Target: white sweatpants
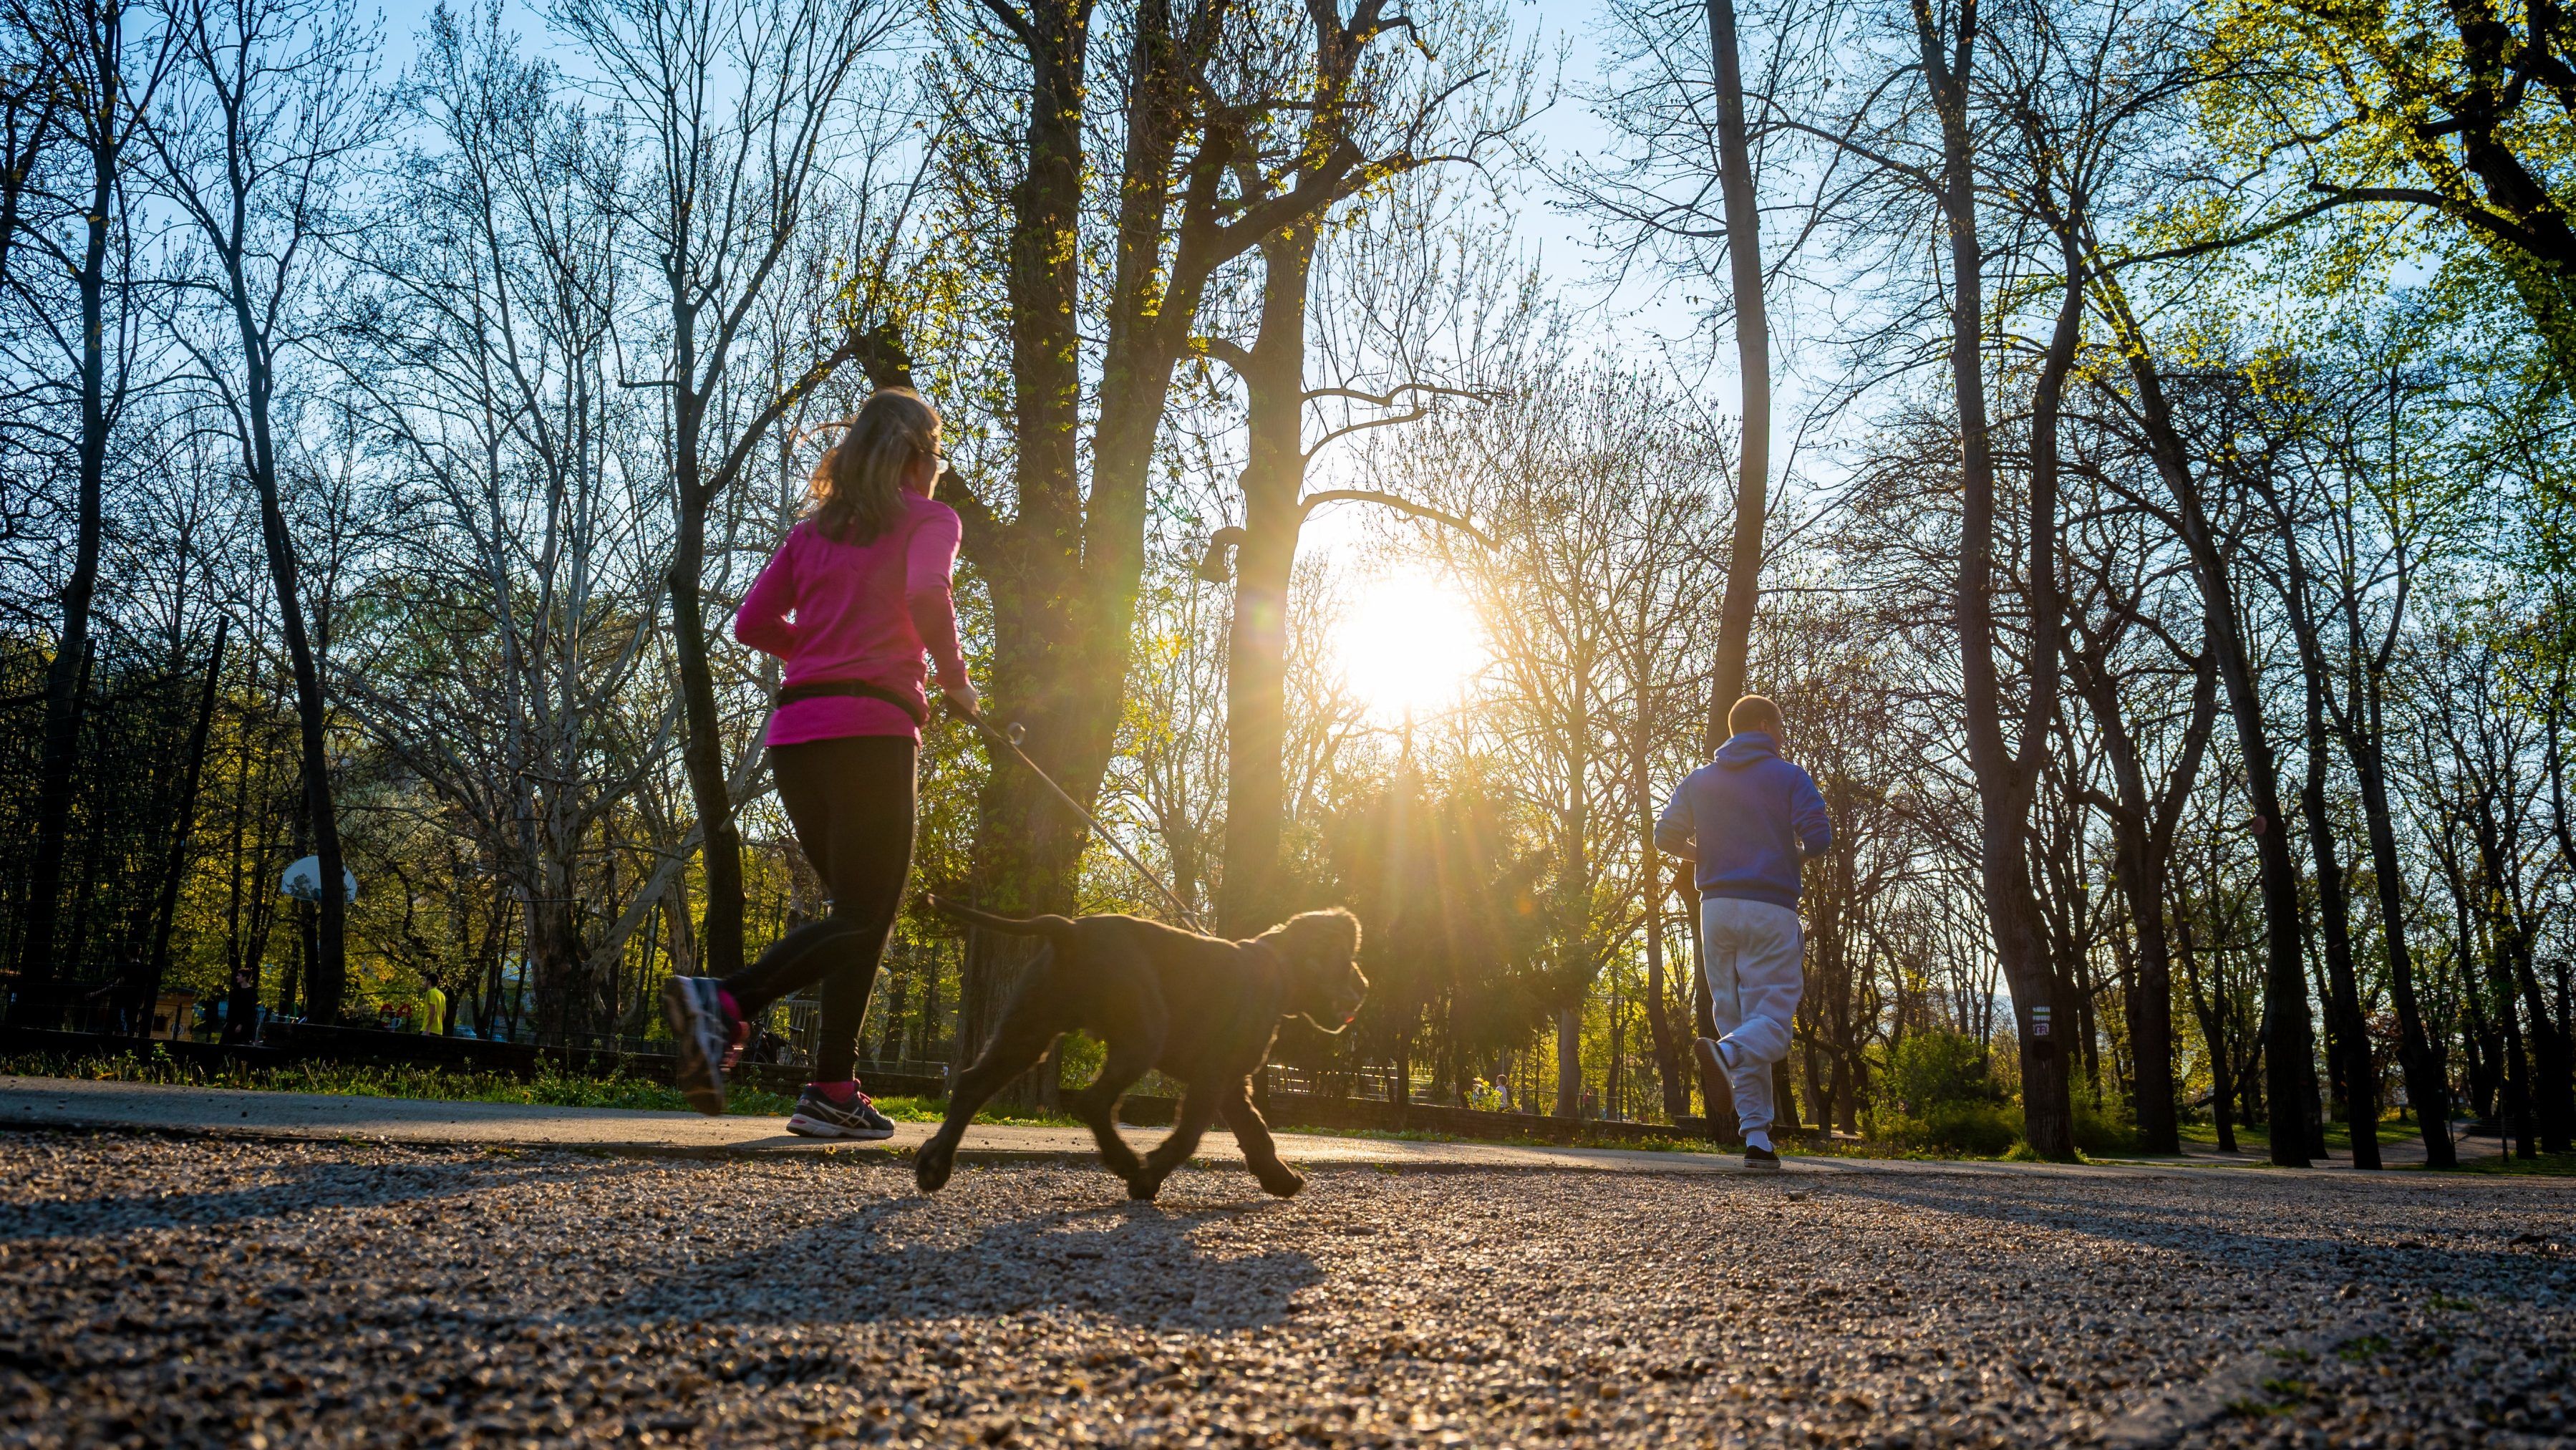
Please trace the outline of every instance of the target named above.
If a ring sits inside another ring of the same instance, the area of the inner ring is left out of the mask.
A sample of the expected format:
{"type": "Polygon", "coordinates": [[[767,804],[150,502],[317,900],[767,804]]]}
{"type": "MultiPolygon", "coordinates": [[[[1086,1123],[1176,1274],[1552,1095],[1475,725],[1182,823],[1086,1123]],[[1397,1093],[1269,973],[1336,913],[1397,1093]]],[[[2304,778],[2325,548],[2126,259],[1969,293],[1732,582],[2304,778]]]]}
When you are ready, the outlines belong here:
{"type": "Polygon", "coordinates": [[[1801,923],[1795,911],[1769,903],[1713,896],[1702,901],[1703,943],[1716,1029],[1734,1065],[1729,1073],[1742,1132],[1766,1129],[1774,1119],[1772,1065],[1787,1055],[1803,986],[1801,923]]]}

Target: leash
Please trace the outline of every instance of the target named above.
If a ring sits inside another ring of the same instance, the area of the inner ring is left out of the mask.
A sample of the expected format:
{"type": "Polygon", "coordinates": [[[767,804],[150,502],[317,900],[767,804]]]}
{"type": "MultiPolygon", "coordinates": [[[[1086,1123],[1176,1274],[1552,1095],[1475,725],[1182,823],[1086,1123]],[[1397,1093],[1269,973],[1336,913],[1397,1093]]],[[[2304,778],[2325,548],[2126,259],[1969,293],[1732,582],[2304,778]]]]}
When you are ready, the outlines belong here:
{"type": "Polygon", "coordinates": [[[1061,803],[1078,816],[1109,845],[1139,874],[1155,887],[1188,926],[1202,935],[1210,934],[1187,904],[1101,822],[1020,749],[1026,731],[1020,722],[1012,722],[1004,729],[997,729],[984,718],[980,711],[965,711],[950,702],[949,709],[975,727],[989,743],[1006,752],[1048,788],[1061,803]]]}

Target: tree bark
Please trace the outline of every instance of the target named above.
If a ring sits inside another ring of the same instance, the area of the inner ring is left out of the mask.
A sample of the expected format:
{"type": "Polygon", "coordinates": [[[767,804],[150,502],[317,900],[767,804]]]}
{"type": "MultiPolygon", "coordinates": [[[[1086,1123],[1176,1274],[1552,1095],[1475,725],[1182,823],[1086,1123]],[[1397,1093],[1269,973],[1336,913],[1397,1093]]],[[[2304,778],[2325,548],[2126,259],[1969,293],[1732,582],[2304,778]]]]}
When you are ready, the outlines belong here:
{"type": "Polygon", "coordinates": [[[2117,685],[2102,658],[2082,657],[2074,680],[2090,704],[2113,770],[2118,809],[2108,812],[2113,826],[2116,876],[2128,907],[2137,946],[2137,980],[2129,1002],[2138,1127],[2142,1151],[2153,1154],[2180,1154],[2171,1014],[2172,952],[2166,917],[2173,834],[2193,786],[2215,719],[2216,680],[2212,661],[2205,647],[2196,671],[2192,708],[2180,757],[2159,801],[2150,801],[2141,755],[2121,716],[2117,685]]]}
{"type": "Polygon", "coordinates": [[[1767,324],[1757,196],[1752,173],[1733,0],[1705,0],[1716,90],[1719,164],[1742,401],[1738,480],[1730,565],[1722,602],[1707,741],[1712,751],[1728,737],[1727,716],[1735,699],[1744,694],[1748,677],[1750,632],[1757,608],[1765,529],[1771,402],[1767,324]]]}
{"type": "Polygon", "coordinates": [[[2302,789],[2302,803],[2317,875],[2318,909],[2322,921],[2329,1002],[2334,1017],[2330,1043],[2343,1079],[2355,1169],[2376,1169],[2382,1166],[2377,1136],[2378,1105],[2377,1075],[2359,999],[2351,945],[2347,895],[2327,801],[2324,763],[2329,743],[2313,680],[2309,687],[2310,759],[2302,789]]]}
{"type": "MultiPolygon", "coordinates": [[[[141,1022],[147,1030],[167,971],[177,901],[195,821],[197,799],[217,695],[230,620],[228,616],[219,616],[198,710],[186,750],[186,762],[169,856],[162,877],[147,965],[129,1013],[129,1022],[141,1022]]],[[[225,1037],[232,1038],[232,1024],[227,1020],[225,1037]]]]}
{"type": "Polygon", "coordinates": [[[1554,1117],[1573,1119],[1580,1117],[1583,1082],[1580,1045],[1581,1005],[1568,1005],[1559,1008],[1555,1015],[1557,1073],[1554,1117]]]}
{"type": "MultiPolygon", "coordinates": [[[[1634,776],[1631,787],[1640,809],[1640,876],[1645,909],[1646,1015],[1667,1122],[1676,1123],[1689,1114],[1690,1092],[1685,1070],[1687,1055],[1686,1035],[1670,1020],[1666,968],[1666,874],[1654,838],[1655,813],[1645,779],[1645,753],[1641,747],[1633,754],[1634,776]]],[[[1685,889],[1683,896],[1687,903],[1693,893],[1685,889]]]]}
{"type": "Polygon", "coordinates": [[[1960,428],[1961,540],[1954,601],[1955,626],[1960,639],[1964,734],[1980,804],[1980,892],[2000,964],[2016,1006],[2027,1144],[2044,1159],[2072,1159],[2076,1153],[2066,1053],[2054,1028],[2074,1017],[2042,938],[2023,840],[2056,706],[2060,604],[2056,584],[2056,423],[2059,398],[2080,332],[2083,274],[2071,237],[2065,239],[2065,295],[2034,398],[2026,587],[2033,637],[2030,683],[2017,743],[2005,737],[1992,592],[1995,587],[1996,479],[1981,348],[1985,318],[1974,143],[1969,129],[1968,98],[1979,21],[1976,0],[1961,0],[1955,35],[1945,41],[1928,0],[1913,0],[1917,39],[1943,138],[1939,202],[1946,224],[1951,279],[1950,360],[1960,428]]]}
{"type": "MultiPolygon", "coordinates": [[[[1182,32],[1161,5],[1138,7],[1128,69],[1127,123],[1109,249],[1112,258],[1087,489],[1079,472],[1084,381],[1079,231],[1085,162],[1083,116],[1090,0],[1042,0],[1023,11],[993,0],[1029,63],[1022,178],[1010,189],[1005,289],[1011,316],[1015,513],[1007,520],[967,489],[954,499],[964,525],[964,553],[985,579],[993,604],[992,694],[1025,730],[1022,750],[1079,802],[1094,802],[1115,745],[1143,565],[1149,467],[1169,388],[1207,282],[1221,264],[1319,212],[1345,191],[1364,159],[1344,140],[1301,169],[1291,190],[1236,206],[1220,190],[1236,159],[1230,126],[1203,124],[1200,146],[1185,159],[1181,142],[1203,106],[1204,74],[1228,10],[1194,10],[1182,32]]],[[[1061,911],[1071,908],[1086,829],[1023,769],[996,759],[978,799],[974,878],[978,897],[998,911],[1061,911]]],[[[969,931],[959,1051],[981,1047],[964,1028],[990,1020],[989,1000],[1011,989],[1024,943],[969,931]]],[[[1326,6],[1312,10],[1322,74],[1348,76],[1355,55],[1385,29],[1382,0],[1363,0],[1346,24],[1326,6]]],[[[1313,107],[1319,129],[1344,101],[1330,84],[1319,87],[1313,107]]]]}
{"type": "Polygon", "coordinates": [[[112,2],[102,9],[83,13],[89,23],[75,42],[86,64],[89,94],[79,108],[89,172],[81,249],[74,275],[80,310],[79,413],[73,566],[60,595],[63,623],[47,673],[27,914],[18,962],[19,989],[37,997],[50,1021],[46,989],[54,978],[54,942],[74,790],[93,608],[103,534],[103,482],[109,435],[122,402],[122,383],[110,394],[106,337],[107,272],[126,142],[129,98],[123,94],[122,6],[112,2]]]}
{"type": "MultiPolygon", "coordinates": [[[[2348,899],[2327,798],[2329,670],[2311,605],[2310,581],[2294,520],[2268,479],[2255,480],[2280,529],[2287,568],[2283,594],[2300,660],[2308,758],[2300,797],[2315,868],[2327,981],[2325,994],[2330,1014],[2329,1055],[2346,1091],[2354,1168],[2376,1170],[2382,1166],[2377,1134],[2378,1102],[2376,1073],[2360,1003],[2352,950],[2348,899]]],[[[2312,1127],[2321,1135],[2322,1117],[2312,1127]]]]}
{"type": "Polygon", "coordinates": [[[1267,928],[1279,911],[1278,870],[1284,815],[1285,666],[1288,598],[1302,523],[1304,350],[1314,235],[1312,223],[1302,223],[1262,241],[1264,280],[1258,333],[1235,369],[1246,387],[1248,455],[1240,480],[1245,506],[1244,540],[1239,544],[1229,640],[1227,695],[1228,762],[1225,853],[1218,913],[1220,933],[1241,938],[1267,928]]]}
{"type": "Polygon", "coordinates": [[[2101,278],[2100,291],[2139,392],[2140,418],[2152,461],[2174,502],[2173,520],[2190,556],[2203,604],[2204,621],[2228,703],[2252,804],[2267,936],[2265,1005],[2271,1162],[2283,1166],[2306,1166],[2310,1160],[2304,1105],[2312,1072],[2313,1042],[2304,965],[2300,958],[2301,902],[2279,788],[2277,762],[2263,719],[2260,685],[2249,651],[2234,586],[2151,351],[2115,281],[2101,278]]]}
{"type": "Polygon", "coordinates": [[[244,353],[246,412],[250,426],[247,463],[259,502],[264,545],[279,613],[279,623],[296,687],[298,732],[306,823],[318,865],[318,890],[303,987],[307,1018],[331,1025],[342,1018],[346,988],[344,855],[337,827],[326,736],[326,702],[317,655],[306,629],[297,557],[284,515],[270,420],[274,378],[265,332],[254,318],[238,254],[227,259],[232,271],[231,296],[244,353]]]}
{"type": "Polygon", "coordinates": [[[2388,639],[2366,663],[2361,648],[2359,601],[2348,592],[2344,605],[2351,656],[2347,668],[2347,715],[2339,734],[2358,786],[2380,909],[2382,937],[2400,1035],[2399,1058],[2410,1104],[2415,1112],[2430,1168],[2449,1168],[2457,1165],[2457,1148],[2450,1135],[2451,1104],[2446,1045],[2427,1031],[2417,990],[2407,922],[2406,871],[2398,847],[2387,787],[2384,710],[2386,669],[2396,641],[2399,618],[2391,618],[2388,639]]]}

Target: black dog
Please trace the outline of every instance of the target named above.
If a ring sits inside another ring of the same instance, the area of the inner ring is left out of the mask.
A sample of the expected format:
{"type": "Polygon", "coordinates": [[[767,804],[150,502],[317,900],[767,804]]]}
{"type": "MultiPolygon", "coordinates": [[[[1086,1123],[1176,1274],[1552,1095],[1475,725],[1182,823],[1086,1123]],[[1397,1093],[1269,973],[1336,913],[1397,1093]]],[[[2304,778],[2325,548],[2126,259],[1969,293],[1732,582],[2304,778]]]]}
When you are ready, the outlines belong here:
{"type": "Polygon", "coordinates": [[[1282,1018],[1302,1015],[1327,1032],[1340,1032],[1356,1016],[1368,985],[1355,963],[1360,931],[1357,919],[1343,910],[1304,913],[1250,941],[1220,941],[1133,916],[1004,918],[933,898],[930,904],[952,917],[1000,932],[1045,938],[1051,949],[1038,956],[979,1059],[954,1082],[944,1125],[918,1152],[917,1181],[926,1193],[946,1184],[961,1137],[978,1110],[1001,1086],[1039,1062],[1062,1033],[1082,1027],[1105,1042],[1106,1056],[1095,1082],[1074,1096],[1074,1111],[1092,1128],[1107,1166],[1125,1180],[1134,1199],[1153,1199],[1168,1174],[1189,1157],[1214,1119],[1222,1113],[1265,1191],[1286,1198],[1305,1181],[1282,1161],[1251,1097],[1251,1077],[1263,1066],[1282,1018]],[[1151,1068],[1187,1083],[1173,1133],[1140,1161],[1114,1127],[1117,1101],[1151,1068]]]}

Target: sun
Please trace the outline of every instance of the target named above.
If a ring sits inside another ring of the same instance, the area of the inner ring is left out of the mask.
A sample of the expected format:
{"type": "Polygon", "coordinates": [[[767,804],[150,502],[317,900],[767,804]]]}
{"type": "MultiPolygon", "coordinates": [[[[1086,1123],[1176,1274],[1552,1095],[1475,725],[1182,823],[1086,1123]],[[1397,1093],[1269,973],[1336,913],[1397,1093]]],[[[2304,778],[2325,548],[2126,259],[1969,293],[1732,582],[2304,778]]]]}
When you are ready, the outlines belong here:
{"type": "Polygon", "coordinates": [[[1390,723],[1433,715],[1455,703],[1469,680],[1487,661],[1485,634],[1469,602],[1454,588],[1418,574],[1384,575],[1364,585],[1335,630],[1332,653],[1347,686],[1374,718],[1390,723]]]}

